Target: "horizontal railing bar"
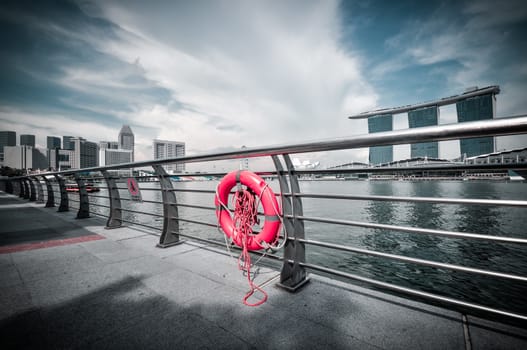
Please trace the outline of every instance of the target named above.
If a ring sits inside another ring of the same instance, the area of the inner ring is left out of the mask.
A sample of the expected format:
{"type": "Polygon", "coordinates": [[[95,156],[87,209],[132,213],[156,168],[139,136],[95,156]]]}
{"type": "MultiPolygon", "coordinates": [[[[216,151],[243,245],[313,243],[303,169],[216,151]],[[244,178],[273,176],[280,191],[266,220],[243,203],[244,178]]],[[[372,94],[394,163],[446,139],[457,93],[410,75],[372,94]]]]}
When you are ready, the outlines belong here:
{"type": "Polygon", "coordinates": [[[111,207],[106,205],[95,203],[90,203],[90,206],[98,207],[111,208],[111,207]]]}
{"type": "MultiPolygon", "coordinates": [[[[139,187],[140,191],[160,191],[161,189],[160,187],[156,188],[142,188],[140,185],[139,187]]],[[[116,189],[123,190],[127,190],[128,192],[128,188],[123,188],[119,187],[116,189]]]]}
{"type": "Polygon", "coordinates": [[[321,175],[325,174],[329,175],[342,174],[357,174],[380,173],[411,173],[431,171],[443,171],[447,172],[456,171],[489,171],[522,170],[527,169],[527,163],[473,164],[458,163],[446,165],[436,164],[432,163],[428,165],[419,165],[418,167],[402,166],[369,166],[361,168],[331,169],[296,170],[295,173],[299,175],[321,175]]]}
{"type": "MultiPolygon", "coordinates": [[[[383,288],[412,295],[452,304],[459,306],[471,308],[476,310],[488,312],[527,321],[527,315],[524,315],[502,310],[496,309],[481,305],[467,302],[448,297],[421,291],[392,284],[344,272],[316,265],[300,262],[299,265],[309,269],[318,271],[342,277],[359,281],[383,288]]],[[[289,263],[293,264],[293,261],[289,259],[289,263]]]]}
{"type": "Polygon", "coordinates": [[[174,219],[179,221],[193,223],[202,225],[216,228],[219,225],[200,221],[188,219],[179,218],[175,217],[170,217],[170,219],[174,219]]]}
{"type": "Polygon", "coordinates": [[[522,207],[527,207],[527,201],[521,200],[505,200],[483,199],[469,199],[447,198],[421,197],[389,196],[365,195],[343,195],[339,194],[307,193],[288,193],[282,195],[287,196],[294,196],[306,198],[331,199],[356,200],[377,201],[412,202],[419,202],[443,204],[456,204],[479,205],[505,206],[522,207]]]}
{"type": "Polygon", "coordinates": [[[108,196],[104,196],[94,195],[88,193],[88,197],[93,198],[98,198],[109,199],[108,196]]]}
{"type": "Polygon", "coordinates": [[[190,189],[171,189],[168,191],[177,192],[184,192],[201,193],[205,193],[212,194],[216,193],[215,190],[208,190],[190,189]]]}
{"type": "Polygon", "coordinates": [[[342,225],[353,226],[376,229],[390,230],[421,234],[428,234],[445,236],[457,238],[465,238],[485,240],[509,243],[527,244],[527,239],[508,237],[503,237],[491,235],[486,235],[471,233],[466,233],[431,229],[392,225],[343,220],[337,219],[329,219],[317,217],[295,216],[287,215],[284,217],[293,218],[306,221],[326,223],[342,225]]]}
{"type": "Polygon", "coordinates": [[[90,215],[93,214],[100,217],[107,218],[107,215],[106,215],[92,211],[91,210],[90,215]]]}
{"type": "Polygon", "coordinates": [[[297,241],[321,247],[362,254],[406,262],[433,267],[459,271],[483,275],[527,282],[527,277],[492,271],[444,263],[398,255],[363,249],[318,241],[314,240],[297,239],[297,241]]]}
{"type": "MultiPolygon", "coordinates": [[[[147,203],[162,204],[164,203],[158,201],[142,200],[141,202],[147,203]]],[[[120,200],[125,201],[129,201],[133,202],[136,201],[130,198],[120,198],[120,200]]]]}
{"type": "Polygon", "coordinates": [[[189,204],[179,203],[178,201],[177,206],[180,207],[185,207],[198,209],[211,210],[217,210],[215,209],[217,208],[208,206],[204,206],[189,204]]]}
{"type": "MultiPolygon", "coordinates": [[[[162,228],[160,228],[144,224],[128,220],[125,219],[121,219],[121,221],[127,223],[144,227],[160,231],[162,231],[162,228]]],[[[153,234],[152,232],[152,235],[156,236],[160,236],[159,235],[153,234]]]]}
{"type": "Polygon", "coordinates": [[[84,172],[128,168],[133,168],[171,163],[191,163],[233,159],[239,159],[278,155],[341,150],[377,146],[407,144],[423,142],[441,141],[480,137],[490,137],[514,135],[527,133],[527,115],[520,116],[440,125],[359,135],[345,138],[334,138],[327,140],[315,141],[305,143],[249,148],[205,154],[119,164],[107,166],[78,169],[70,169],[58,172],[51,172],[40,175],[65,174],[72,174],[82,171],[84,172]]]}
{"type": "Polygon", "coordinates": [[[122,213],[123,212],[127,212],[141,214],[152,216],[159,217],[164,217],[163,215],[147,212],[138,211],[134,210],[121,208],[122,213]]]}

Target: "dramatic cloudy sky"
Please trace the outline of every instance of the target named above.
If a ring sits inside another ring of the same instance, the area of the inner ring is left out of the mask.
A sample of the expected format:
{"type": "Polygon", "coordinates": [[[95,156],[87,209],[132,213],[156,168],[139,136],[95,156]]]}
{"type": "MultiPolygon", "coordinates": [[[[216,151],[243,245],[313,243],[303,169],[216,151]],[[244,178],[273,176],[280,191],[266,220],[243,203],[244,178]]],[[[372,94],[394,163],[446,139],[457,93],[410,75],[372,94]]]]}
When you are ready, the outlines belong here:
{"type": "MultiPolygon", "coordinates": [[[[80,135],[91,141],[116,140],[121,124],[129,124],[136,135],[136,158],[140,160],[152,158],[152,138],[186,141],[188,154],[251,146],[260,146],[348,136],[366,133],[366,121],[348,121],[347,116],[369,110],[415,103],[458,94],[471,86],[500,85],[502,92],[498,95],[497,114],[503,116],[527,113],[527,2],[519,1],[331,1],[234,1],[110,1],[45,1],[3,0],[0,5],[0,129],[35,134],[39,145],[45,147],[45,136],[80,135]]],[[[327,163],[367,159],[367,150],[356,150],[337,157],[322,154],[327,163]]],[[[525,138],[499,140],[498,148],[524,147],[525,138]]],[[[455,108],[441,109],[441,123],[455,122],[455,108]]],[[[451,142],[442,147],[443,156],[455,156],[455,145],[451,142]]],[[[406,115],[395,117],[395,128],[407,128],[406,115]]],[[[410,147],[397,146],[395,156],[408,156],[410,147]]]]}

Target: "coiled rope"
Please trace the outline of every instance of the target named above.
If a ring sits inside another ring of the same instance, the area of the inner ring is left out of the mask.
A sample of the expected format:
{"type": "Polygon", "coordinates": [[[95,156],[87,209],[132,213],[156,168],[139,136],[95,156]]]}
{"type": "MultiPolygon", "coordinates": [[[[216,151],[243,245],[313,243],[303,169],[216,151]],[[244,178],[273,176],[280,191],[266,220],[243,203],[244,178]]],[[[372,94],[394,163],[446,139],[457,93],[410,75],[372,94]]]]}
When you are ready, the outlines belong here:
{"type": "MultiPolygon", "coordinates": [[[[250,189],[244,189],[240,183],[232,199],[234,232],[231,241],[233,237],[240,237],[242,251],[238,259],[238,269],[246,273],[248,282],[250,289],[242,299],[244,304],[248,306],[258,306],[266,302],[268,298],[267,293],[260,287],[254,283],[251,277],[251,257],[248,248],[248,237],[253,235],[253,227],[259,225],[258,212],[259,203],[263,193],[268,187],[267,183],[260,193],[257,197],[250,189]],[[254,303],[249,303],[248,299],[258,291],[263,295],[263,298],[254,303]]],[[[284,229],[284,238],[281,244],[277,245],[280,235],[277,235],[276,240],[270,244],[263,242],[259,243],[263,249],[275,251],[283,247],[287,239],[287,234],[284,229]]],[[[277,214],[281,213],[280,209],[275,207],[274,209],[280,220],[282,229],[284,228],[282,217],[277,214]]],[[[224,232],[225,243],[230,254],[229,242],[227,240],[227,236],[224,232]]],[[[220,204],[225,210],[229,210],[227,206],[219,200],[220,204]]],[[[218,215],[218,230],[220,230],[219,217],[218,215]]],[[[264,253],[256,263],[266,255],[264,253]]],[[[215,195],[219,198],[217,190],[215,195]]]]}

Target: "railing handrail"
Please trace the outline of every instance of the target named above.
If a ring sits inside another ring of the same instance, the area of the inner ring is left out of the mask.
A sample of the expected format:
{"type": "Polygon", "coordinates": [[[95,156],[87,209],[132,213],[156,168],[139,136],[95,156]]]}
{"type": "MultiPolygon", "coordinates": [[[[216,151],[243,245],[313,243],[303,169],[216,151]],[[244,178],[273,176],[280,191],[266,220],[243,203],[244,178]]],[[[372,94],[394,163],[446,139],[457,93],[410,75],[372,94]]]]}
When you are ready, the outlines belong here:
{"type": "Polygon", "coordinates": [[[457,123],[399,130],[352,136],[344,138],[329,139],[302,143],[257,147],[205,154],[144,161],[106,166],[64,170],[64,171],[40,173],[39,176],[52,175],[67,175],[82,172],[135,168],[172,163],[189,163],[248,158],[289,154],[330,151],[388,145],[408,144],[428,141],[442,141],[466,138],[497,136],[507,136],[527,133],[527,115],[461,123],[457,123]]]}

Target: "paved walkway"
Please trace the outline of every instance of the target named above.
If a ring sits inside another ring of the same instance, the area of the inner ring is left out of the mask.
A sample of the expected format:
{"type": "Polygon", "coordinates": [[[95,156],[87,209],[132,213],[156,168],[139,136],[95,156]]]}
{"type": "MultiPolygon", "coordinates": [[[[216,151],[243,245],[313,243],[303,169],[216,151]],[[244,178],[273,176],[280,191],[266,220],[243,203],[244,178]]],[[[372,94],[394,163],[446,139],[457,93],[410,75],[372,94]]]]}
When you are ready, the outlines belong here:
{"type": "Polygon", "coordinates": [[[193,243],[186,243],[167,249],[155,248],[158,238],[144,231],[126,227],[105,231],[103,220],[96,218],[76,220],[74,212],[57,213],[55,208],[47,208],[0,192],[0,281],[0,339],[2,349],[194,349],[198,348],[233,349],[466,349],[527,349],[527,330],[493,323],[469,316],[464,326],[462,314],[311,275],[311,282],[297,294],[290,294],[275,286],[276,270],[261,268],[256,282],[265,284],[270,300],[256,308],[244,306],[240,301],[247,289],[246,283],[232,258],[213,249],[193,243]]]}

